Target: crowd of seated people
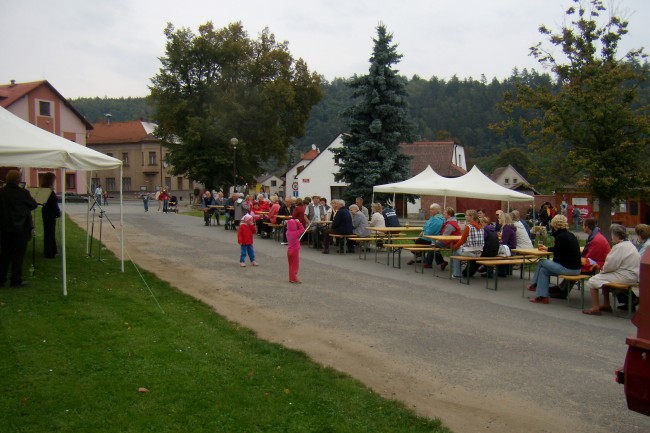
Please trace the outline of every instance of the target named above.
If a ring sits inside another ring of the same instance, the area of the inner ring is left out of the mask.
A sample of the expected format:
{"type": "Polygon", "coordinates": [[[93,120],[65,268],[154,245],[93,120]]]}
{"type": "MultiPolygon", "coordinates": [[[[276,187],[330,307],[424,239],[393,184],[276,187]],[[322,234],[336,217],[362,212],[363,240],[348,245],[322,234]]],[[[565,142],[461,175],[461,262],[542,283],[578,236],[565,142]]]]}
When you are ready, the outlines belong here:
{"type": "MultiPolygon", "coordinates": [[[[540,259],[528,289],[537,293],[530,301],[536,303],[549,304],[549,298],[566,298],[572,282],[562,281],[556,286],[550,286],[550,277],[561,275],[593,275],[585,284],[592,296],[592,308],[583,312],[589,315],[599,315],[612,310],[607,283],[637,284],[640,259],[650,243],[650,226],[640,223],[635,230],[639,240],[638,247],[631,243],[624,225],[613,224],[610,228],[613,247],[602,233],[594,218],[587,218],[581,227],[588,238],[581,253],[577,237],[570,230],[565,215],[557,214],[550,219],[549,226],[555,243],[550,247],[541,245],[537,248],[554,254],[552,259],[540,259]],[[600,290],[603,290],[603,303],[599,304],[600,290]]],[[[334,199],[329,207],[325,198],[317,195],[303,198],[286,197],[283,201],[276,195],[269,197],[263,194],[245,196],[234,192],[226,202],[221,192],[214,194],[207,190],[200,196],[205,224],[209,225],[213,214],[225,211],[226,218],[236,224],[246,213],[256,218],[257,234],[264,238],[270,237],[274,225],[281,223],[279,215],[299,220],[309,231],[310,242],[328,254],[332,234],[370,236],[369,228],[401,227],[396,212],[389,204],[385,208],[379,203],[372,203],[369,211],[363,204],[363,199],[357,198],[354,203],[346,208],[344,200],[334,199]],[[329,222],[329,224],[311,224],[314,222],[329,222]]],[[[466,224],[462,233],[453,208],[446,208],[443,215],[441,207],[435,203],[430,206],[430,217],[415,244],[432,245],[432,240],[423,236],[440,234],[460,236],[460,240],[453,242],[437,241],[434,245],[443,248],[451,247],[453,255],[463,255],[481,257],[514,254],[513,250],[533,248],[531,230],[516,209],[510,212],[496,211],[498,222],[493,225],[483,211],[470,209],[465,212],[466,224]]],[[[444,270],[447,264],[440,252],[432,252],[426,255],[424,267],[431,268],[434,260],[444,270]]],[[[452,278],[461,278],[461,261],[452,260],[452,278]]],[[[469,261],[467,273],[471,276],[481,270],[475,261],[469,261]]],[[[619,297],[619,309],[627,308],[627,293],[619,297]]],[[[496,267],[502,277],[509,274],[506,265],[496,267]]],[[[634,308],[638,302],[637,296],[633,295],[634,308]]]]}

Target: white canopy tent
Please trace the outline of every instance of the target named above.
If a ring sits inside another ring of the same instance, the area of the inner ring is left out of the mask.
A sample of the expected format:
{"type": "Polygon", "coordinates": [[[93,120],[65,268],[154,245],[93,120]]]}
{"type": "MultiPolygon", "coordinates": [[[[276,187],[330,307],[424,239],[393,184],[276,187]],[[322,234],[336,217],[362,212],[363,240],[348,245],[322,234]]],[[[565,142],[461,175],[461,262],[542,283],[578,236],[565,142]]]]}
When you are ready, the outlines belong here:
{"type": "Polygon", "coordinates": [[[448,179],[441,176],[432,169],[430,165],[426,165],[428,166],[421,172],[415,176],[407,180],[389,184],[378,185],[373,187],[373,193],[381,192],[382,193],[398,193],[418,195],[431,195],[428,191],[434,186],[440,186],[448,179]]]}
{"type": "MultiPolygon", "coordinates": [[[[120,179],[122,175],[122,161],[93,150],[46,131],[21,119],[0,106],[0,165],[7,167],[55,168],[61,169],[63,179],[65,179],[65,170],[102,170],[120,167],[120,179]]],[[[67,295],[65,232],[65,199],[62,203],[63,217],[61,227],[62,251],[62,286],[63,296],[67,295]]],[[[120,180],[120,228],[121,250],[121,270],[124,271],[123,238],[122,182],[120,180]]]]}
{"type": "Polygon", "coordinates": [[[373,193],[381,192],[386,193],[398,193],[418,195],[427,195],[446,196],[519,202],[534,200],[532,196],[508,189],[494,182],[485,175],[475,165],[469,172],[462,176],[454,178],[446,178],[439,175],[428,165],[425,170],[412,178],[396,183],[380,185],[373,187],[373,193]]]}

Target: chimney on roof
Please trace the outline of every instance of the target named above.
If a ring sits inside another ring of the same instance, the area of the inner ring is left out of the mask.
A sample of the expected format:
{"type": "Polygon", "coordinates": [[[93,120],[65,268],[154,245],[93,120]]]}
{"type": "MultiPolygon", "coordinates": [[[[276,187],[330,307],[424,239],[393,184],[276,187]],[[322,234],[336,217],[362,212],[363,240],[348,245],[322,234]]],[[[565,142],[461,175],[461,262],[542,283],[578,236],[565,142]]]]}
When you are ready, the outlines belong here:
{"type": "Polygon", "coordinates": [[[107,113],[104,115],[105,119],[105,124],[109,125],[110,124],[110,120],[112,116],[110,113],[107,113]]]}
{"type": "Polygon", "coordinates": [[[11,79],[10,82],[10,86],[14,86],[16,85],[16,81],[15,79],[11,79]]]}

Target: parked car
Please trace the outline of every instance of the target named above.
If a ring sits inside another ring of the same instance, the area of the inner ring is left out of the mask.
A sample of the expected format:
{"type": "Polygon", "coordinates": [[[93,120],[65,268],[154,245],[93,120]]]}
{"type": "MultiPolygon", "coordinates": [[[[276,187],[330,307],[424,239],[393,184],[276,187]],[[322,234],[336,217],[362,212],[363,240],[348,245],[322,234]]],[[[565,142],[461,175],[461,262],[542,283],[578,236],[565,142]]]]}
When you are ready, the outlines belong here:
{"type": "MultiPolygon", "coordinates": [[[[67,192],[66,194],[65,192],[66,202],[69,203],[86,203],[88,202],[88,198],[87,196],[72,192],[67,192]]],[[[57,193],[57,200],[60,204],[62,201],[62,197],[61,193],[57,193]]]]}

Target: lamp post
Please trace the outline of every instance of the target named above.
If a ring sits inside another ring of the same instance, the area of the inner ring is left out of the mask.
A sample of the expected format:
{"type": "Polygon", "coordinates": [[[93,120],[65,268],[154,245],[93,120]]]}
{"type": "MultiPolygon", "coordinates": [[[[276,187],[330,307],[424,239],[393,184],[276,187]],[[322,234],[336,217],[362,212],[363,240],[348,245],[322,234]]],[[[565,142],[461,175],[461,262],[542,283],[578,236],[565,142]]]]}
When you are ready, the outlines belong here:
{"type": "Polygon", "coordinates": [[[236,192],[236,151],[238,143],[238,139],[236,138],[231,138],[230,141],[230,145],[232,146],[233,150],[233,192],[236,192]]]}

